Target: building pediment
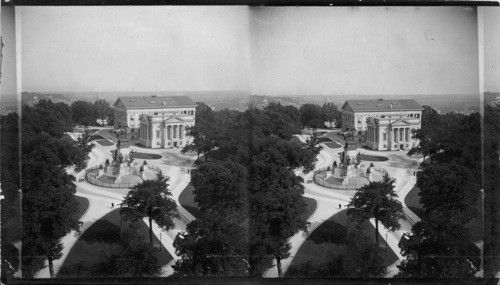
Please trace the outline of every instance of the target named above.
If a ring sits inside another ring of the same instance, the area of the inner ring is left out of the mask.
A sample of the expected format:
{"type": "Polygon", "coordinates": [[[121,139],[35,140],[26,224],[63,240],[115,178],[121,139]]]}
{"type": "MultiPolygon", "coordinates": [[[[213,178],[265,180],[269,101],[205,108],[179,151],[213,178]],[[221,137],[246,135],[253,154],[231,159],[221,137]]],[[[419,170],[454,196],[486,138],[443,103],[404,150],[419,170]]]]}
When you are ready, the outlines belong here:
{"type": "Polygon", "coordinates": [[[409,126],[413,125],[405,120],[398,120],[394,122],[390,124],[390,125],[394,127],[403,126],[409,126]]]}
{"type": "Polygon", "coordinates": [[[177,123],[185,123],[186,121],[179,117],[174,116],[169,118],[164,120],[164,121],[166,124],[177,123]]]}

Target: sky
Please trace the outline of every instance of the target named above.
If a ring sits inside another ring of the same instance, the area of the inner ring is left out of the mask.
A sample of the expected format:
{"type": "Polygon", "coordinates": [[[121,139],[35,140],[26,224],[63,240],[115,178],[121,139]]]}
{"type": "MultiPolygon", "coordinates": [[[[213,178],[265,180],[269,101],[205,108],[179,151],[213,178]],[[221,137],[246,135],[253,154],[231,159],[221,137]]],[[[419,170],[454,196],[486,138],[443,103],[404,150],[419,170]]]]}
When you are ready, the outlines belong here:
{"type": "Polygon", "coordinates": [[[109,6],[105,7],[20,7],[18,15],[22,16],[22,90],[39,92],[176,91],[244,90],[254,94],[277,95],[321,95],[350,94],[361,95],[476,94],[479,89],[477,30],[477,18],[475,9],[463,7],[270,7],[137,7],[109,6]]]}
{"type": "Polygon", "coordinates": [[[484,13],[484,67],[485,71],[484,78],[484,91],[493,91],[500,92],[500,7],[483,7],[484,13]]]}

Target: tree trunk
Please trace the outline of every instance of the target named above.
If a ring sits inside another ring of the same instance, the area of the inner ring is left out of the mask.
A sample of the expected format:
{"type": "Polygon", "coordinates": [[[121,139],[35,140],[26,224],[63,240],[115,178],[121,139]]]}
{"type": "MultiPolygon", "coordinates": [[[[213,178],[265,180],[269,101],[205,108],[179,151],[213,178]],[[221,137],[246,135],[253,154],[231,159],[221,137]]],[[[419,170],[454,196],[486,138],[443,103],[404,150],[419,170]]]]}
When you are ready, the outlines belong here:
{"type": "Polygon", "coordinates": [[[54,271],[52,259],[51,257],[46,257],[48,258],[49,268],[50,278],[54,278],[54,271]]]}
{"type": "Polygon", "coordinates": [[[375,218],[376,227],[375,228],[375,237],[377,246],[379,246],[379,243],[378,230],[379,232],[378,227],[378,220],[379,219],[375,218]]]}
{"type": "Polygon", "coordinates": [[[277,263],[278,277],[281,278],[282,276],[281,260],[281,258],[277,256],[276,257],[277,263]]]}
{"type": "Polygon", "coordinates": [[[153,236],[152,225],[152,220],[151,216],[148,217],[149,221],[149,232],[150,240],[150,244],[153,245],[153,241],[152,234],[153,236]]]}

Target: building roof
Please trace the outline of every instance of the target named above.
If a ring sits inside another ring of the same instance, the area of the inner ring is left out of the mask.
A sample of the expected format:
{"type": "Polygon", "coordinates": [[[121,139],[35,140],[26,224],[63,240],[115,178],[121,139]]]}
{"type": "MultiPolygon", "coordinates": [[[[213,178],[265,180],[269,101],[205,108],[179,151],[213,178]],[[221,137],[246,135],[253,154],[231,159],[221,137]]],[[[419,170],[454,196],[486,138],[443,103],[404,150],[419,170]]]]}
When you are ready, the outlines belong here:
{"type": "Polygon", "coordinates": [[[387,100],[379,99],[377,100],[347,100],[342,107],[342,110],[357,112],[383,111],[385,112],[390,111],[416,111],[423,110],[422,106],[413,99],[387,100]]]}
{"type": "Polygon", "coordinates": [[[147,109],[179,107],[196,107],[196,103],[192,99],[187,96],[160,96],[152,95],[150,96],[145,96],[123,97],[119,97],[115,103],[114,106],[118,108],[131,109],[147,109]]]}

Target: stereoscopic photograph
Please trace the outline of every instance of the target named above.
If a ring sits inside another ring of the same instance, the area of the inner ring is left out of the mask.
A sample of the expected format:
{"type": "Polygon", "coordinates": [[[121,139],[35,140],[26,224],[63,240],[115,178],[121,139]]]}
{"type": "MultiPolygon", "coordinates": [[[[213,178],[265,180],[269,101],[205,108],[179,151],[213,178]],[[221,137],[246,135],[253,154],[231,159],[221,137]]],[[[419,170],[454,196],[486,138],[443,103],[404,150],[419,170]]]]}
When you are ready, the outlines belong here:
{"type": "Polygon", "coordinates": [[[2,6],[1,11],[2,58],[0,83],[1,242],[2,282],[7,284],[36,283],[114,284],[125,283],[241,283],[320,284],[315,282],[339,282],[351,284],[417,284],[423,280],[444,284],[497,282],[500,275],[500,8],[467,6],[359,6],[327,7],[204,6],[2,6]]]}

